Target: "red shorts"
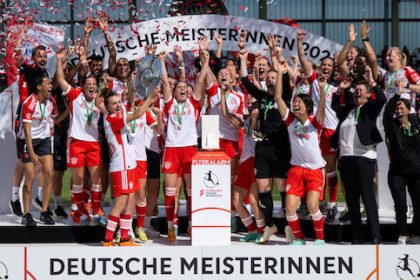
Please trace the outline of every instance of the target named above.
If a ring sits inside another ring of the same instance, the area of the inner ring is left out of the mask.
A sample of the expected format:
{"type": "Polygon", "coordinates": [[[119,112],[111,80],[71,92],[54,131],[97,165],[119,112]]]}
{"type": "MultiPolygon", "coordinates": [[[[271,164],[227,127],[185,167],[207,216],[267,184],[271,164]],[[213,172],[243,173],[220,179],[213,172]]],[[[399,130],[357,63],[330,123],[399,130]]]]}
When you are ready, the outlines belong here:
{"type": "Polygon", "coordinates": [[[164,151],[164,155],[163,159],[162,170],[163,173],[175,173],[180,175],[180,173],[185,174],[191,174],[191,169],[192,159],[196,152],[196,148],[193,146],[189,146],[187,147],[166,147],[164,151]]]}
{"type": "Polygon", "coordinates": [[[320,200],[323,200],[325,179],[324,176],[324,169],[322,168],[313,170],[297,166],[292,166],[289,170],[287,179],[286,188],[286,195],[292,194],[303,198],[305,194],[311,191],[315,191],[320,193],[320,200]]]}
{"type": "Polygon", "coordinates": [[[320,148],[323,156],[330,155],[335,155],[337,152],[337,150],[331,147],[330,141],[335,131],[336,130],[324,128],[321,133],[320,140],[320,148]]]}
{"type": "Polygon", "coordinates": [[[219,139],[219,143],[220,149],[226,153],[230,159],[239,156],[239,146],[237,141],[228,140],[220,138],[219,139]]]}
{"type": "Polygon", "coordinates": [[[137,179],[143,179],[147,178],[147,161],[136,161],[137,165],[136,170],[137,179]]]}
{"type": "Polygon", "coordinates": [[[132,169],[128,170],[125,170],[113,172],[110,172],[112,183],[114,197],[118,197],[122,195],[127,194],[133,193],[137,190],[139,189],[139,184],[138,179],[136,175],[136,169],[132,169]]]}
{"type": "Polygon", "coordinates": [[[101,166],[101,151],[99,142],[91,142],[87,141],[79,140],[72,138],[68,147],[67,164],[68,168],[88,167],[97,166],[101,166]]]}
{"type": "Polygon", "coordinates": [[[237,173],[237,177],[233,185],[244,189],[249,190],[251,185],[256,182],[255,176],[255,172],[254,168],[255,158],[251,157],[239,164],[237,173]]]}

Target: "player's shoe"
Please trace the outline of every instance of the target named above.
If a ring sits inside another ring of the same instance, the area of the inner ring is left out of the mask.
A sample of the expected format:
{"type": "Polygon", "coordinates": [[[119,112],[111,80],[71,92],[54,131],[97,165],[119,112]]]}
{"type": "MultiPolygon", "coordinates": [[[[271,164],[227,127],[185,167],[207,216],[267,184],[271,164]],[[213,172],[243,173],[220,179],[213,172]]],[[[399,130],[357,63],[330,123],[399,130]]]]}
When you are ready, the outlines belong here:
{"type": "Polygon", "coordinates": [[[54,211],[55,215],[59,217],[67,218],[68,216],[68,215],[64,209],[61,205],[58,205],[56,209],[54,211]]]}
{"type": "Polygon", "coordinates": [[[156,238],[160,237],[160,232],[156,230],[150,225],[145,228],[145,232],[149,238],[156,238]]]}
{"type": "Polygon", "coordinates": [[[135,229],[135,233],[138,238],[142,241],[147,241],[148,239],[148,237],[143,227],[136,227],[135,229]]]}
{"type": "Polygon", "coordinates": [[[251,232],[246,235],[240,238],[240,242],[255,242],[259,237],[259,236],[258,232],[251,232]]]}
{"type": "Polygon", "coordinates": [[[306,245],[306,244],[305,240],[301,239],[294,239],[292,243],[291,244],[291,245],[298,246],[306,245]]]}
{"type": "Polygon", "coordinates": [[[109,247],[118,246],[118,244],[113,241],[102,241],[101,244],[101,246],[105,247],[109,247]]]}
{"type": "Polygon", "coordinates": [[[270,237],[278,232],[278,228],[273,224],[274,225],[270,227],[266,226],[264,229],[264,231],[261,237],[255,240],[255,243],[258,244],[263,244],[267,243],[270,237]]]}
{"type": "Polygon", "coordinates": [[[340,222],[347,222],[349,219],[349,214],[347,206],[346,206],[344,210],[341,213],[339,219],[340,222]]]}
{"type": "Polygon", "coordinates": [[[171,243],[175,241],[176,239],[175,230],[173,226],[171,227],[169,227],[168,230],[168,241],[171,243]]]}
{"type": "Polygon", "coordinates": [[[23,213],[22,212],[21,204],[19,200],[19,199],[14,202],[13,201],[9,201],[9,206],[12,214],[13,214],[19,217],[22,217],[23,213]]]}
{"type": "Polygon", "coordinates": [[[89,201],[85,203],[85,208],[86,212],[90,214],[92,209],[92,203],[89,201]]]}
{"type": "Polygon", "coordinates": [[[35,228],[37,224],[30,213],[26,213],[26,214],[22,216],[22,218],[21,223],[27,228],[35,228]]]}
{"type": "Polygon", "coordinates": [[[40,219],[41,223],[43,223],[49,225],[54,225],[55,223],[50,214],[46,211],[45,212],[41,212],[40,215],[40,219]]]}
{"type": "Polygon", "coordinates": [[[326,224],[327,223],[331,223],[334,222],[336,214],[337,214],[337,206],[332,207],[327,210],[327,215],[325,219],[326,224]]]}
{"type": "Polygon", "coordinates": [[[123,246],[123,247],[127,246],[128,247],[141,246],[140,244],[135,242],[135,240],[131,239],[127,240],[118,242],[119,246],[123,246]]]}
{"type": "Polygon", "coordinates": [[[401,245],[406,245],[409,238],[408,236],[400,235],[398,239],[398,244],[401,245]]]}
{"type": "Polygon", "coordinates": [[[174,233],[176,237],[179,235],[179,230],[178,225],[174,225],[174,233]]]}
{"type": "Polygon", "coordinates": [[[285,228],[285,237],[288,243],[290,244],[294,241],[295,237],[293,233],[293,231],[290,226],[287,225],[285,228]]]}
{"type": "Polygon", "coordinates": [[[90,217],[86,216],[87,215],[82,215],[80,218],[80,224],[83,226],[87,226],[91,225],[91,221],[90,217]]]}
{"type": "Polygon", "coordinates": [[[78,224],[80,224],[80,219],[82,215],[78,210],[72,210],[71,208],[70,213],[70,215],[74,222],[78,224]]]}
{"type": "MultiPolygon", "coordinates": [[[[37,197],[32,200],[32,202],[33,206],[38,209],[38,210],[42,212],[43,211],[42,208],[42,201],[37,197]]],[[[53,216],[53,212],[51,211],[49,207],[47,207],[47,211],[50,216],[53,216]]]]}
{"type": "Polygon", "coordinates": [[[236,217],[231,217],[231,233],[233,233],[237,232],[237,226],[238,228],[236,217]]]}
{"type": "Polygon", "coordinates": [[[317,239],[314,241],[314,245],[325,245],[326,243],[325,244],[325,240],[320,239],[317,239]]]}

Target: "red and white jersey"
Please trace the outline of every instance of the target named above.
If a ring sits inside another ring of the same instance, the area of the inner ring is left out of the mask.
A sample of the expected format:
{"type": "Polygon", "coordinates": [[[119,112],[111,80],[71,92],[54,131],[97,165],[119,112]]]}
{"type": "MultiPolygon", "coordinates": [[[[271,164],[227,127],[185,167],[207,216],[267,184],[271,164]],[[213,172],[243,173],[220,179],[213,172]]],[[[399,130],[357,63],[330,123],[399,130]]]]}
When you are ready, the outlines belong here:
{"type": "MultiPolygon", "coordinates": [[[[404,85],[408,82],[411,84],[420,84],[420,76],[415,70],[408,66],[405,66],[394,72],[390,71],[390,70],[386,72],[383,79],[383,83],[384,93],[388,101],[397,93],[398,89],[399,88],[395,85],[395,81],[402,80],[404,85]]],[[[401,97],[411,100],[412,107],[415,107],[415,101],[416,96],[414,91],[409,93],[402,93],[401,97]]]]}
{"type": "Polygon", "coordinates": [[[125,108],[123,111],[116,114],[109,114],[104,117],[104,127],[105,133],[108,143],[110,158],[110,163],[109,172],[113,172],[118,171],[127,170],[136,168],[136,164],[134,148],[132,144],[129,144],[127,135],[129,134],[125,108]]]}
{"type": "MultiPolygon", "coordinates": [[[[337,127],[339,121],[334,110],[332,108],[332,102],[334,94],[337,92],[338,88],[328,83],[325,88],[326,92],[326,99],[325,116],[324,120],[323,127],[324,128],[335,130],[337,127]]],[[[311,96],[314,103],[313,114],[315,115],[317,110],[320,98],[320,90],[319,83],[315,70],[313,73],[308,79],[311,85],[311,96]]]]}
{"type": "MultiPolygon", "coordinates": [[[[312,85],[303,83],[304,78],[303,80],[302,77],[298,74],[294,76],[293,82],[295,86],[294,91],[294,95],[299,94],[305,94],[310,95],[311,93],[311,86],[312,85]]],[[[310,80],[312,77],[309,78],[309,79],[310,80]]],[[[315,73],[314,70],[313,73],[315,73]]],[[[314,80],[316,78],[315,76],[314,80]]]]}
{"type": "Polygon", "coordinates": [[[167,120],[167,130],[165,143],[165,147],[182,147],[193,146],[197,145],[196,117],[200,106],[198,101],[192,95],[183,103],[179,103],[172,97],[167,101],[165,103],[163,110],[163,115],[167,120]]]}
{"type": "Polygon", "coordinates": [[[147,111],[141,118],[135,120],[128,123],[129,138],[129,142],[134,145],[135,157],[136,161],[147,161],[146,148],[146,127],[150,127],[156,124],[154,117],[147,111]]]}
{"type": "Polygon", "coordinates": [[[319,143],[320,143],[320,137],[322,129],[322,124],[319,123],[314,115],[310,115],[308,119],[303,124],[298,121],[292,113],[288,110],[285,120],[288,129],[291,147],[291,164],[297,166],[307,168],[312,170],[322,168],[324,167],[326,163],[323,159],[319,143]]]}
{"type": "MultiPolygon", "coordinates": [[[[238,129],[232,126],[228,120],[222,116],[222,113],[220,108],[221,94],[221,89],[214,83],[210,88],[206,89],[208,95],[210,108],[209,115],[219,115],[219,126],[220,138],[233,141],[238,141],[239,133],[238,129]]],[[[243,100],[240,95],[233,91],[231,91],[226,97],[226,102],[227,108],[230,113],[242,116],[244,112],[245,105],[243,100]]]]}
{"type": "Polygon", "coordinates": [[[62,94],[67,97],[66,98],[69,105],[70,112],[70,127],[68,132],[68,136],[72,138],[84,141],[94,142],[98,142],[99,133],[98,128],[98,123],[100,115],[100,111],[95,105],[95,100],[94,99],[89,102],[86,100],[81,88],[74,88],[69,86],[68,90],[62,94]],[[88,115],[91,114],[90,123],[88,120],[88,115]]]}
{"type": "Polygon", "coordinates": [[[123,94],[124,90],[127,90],[128,88],[127,83],[118,79],[113,79],[109,84],[109,89],[116,93],[120,96],[123,94]]]}
{"type": "Polygon", "coordinates": [[[49,98],[45,99],[43,103],[40,103],[38,98],[35,94],[31,94],[28,98],[25,99],[22,105],[22,112],[20,118],[21,121],[18,133],[18,138],[25,139],[25,135],[23,127],[23,123],[31,123],[31,133],[32,139],[43,139],[51,137],[51,118],[57,116],[57,111],[54,106],[54,103],[49,98]]]}
{"type": "Polygon", "coordinates": [[[242,148],[242,152],[240,156],[239,163],[241,163],[245,161],[251,157],[255,157],[255,150],[256,142],[252,139],[251,135],[252,131],[251,117],[249,115],[244,121],[243,135],[242,148]]]}

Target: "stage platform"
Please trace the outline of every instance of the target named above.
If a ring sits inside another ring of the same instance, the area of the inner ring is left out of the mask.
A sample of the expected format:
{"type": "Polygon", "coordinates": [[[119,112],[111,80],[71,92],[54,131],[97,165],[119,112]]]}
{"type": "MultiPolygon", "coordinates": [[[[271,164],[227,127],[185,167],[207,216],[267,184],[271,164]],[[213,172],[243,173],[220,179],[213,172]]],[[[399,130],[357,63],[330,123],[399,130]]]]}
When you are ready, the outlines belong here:
{"type": "MultiPolygon", "coordinates": [[[[33,229],[27,229],[20,224],[20,218],[10,214],[6,214],[0,215],[0,243],[4,244],[9,243],[15,244],[44,243],[74,243],[97,244],[103,239],[105,230],[103,226],[81,226],[73,222],[71,218],[64,219],[54,216],[57,225],[51,226],[44,225],[39,222],[39,212],[31,212],[38,223],[37,227],[33,229]]],[[[337,217],[334,222],[325,224],[325,238],[327,242],[338,244],[348,244],[351,240],[351,228],[349,222],[341,222],[338,220],[339,214],[343,209],[343,205],[339,205],[337,217]]],[[[395,217],[393,211],[379,211],[380,215],[381,231],[384,243],[395,243],[398,237],[396,231],[395,217]]],[[[164,206],[159,206],[159,215],[152,218],[151,225],[157,230],[161,232],[161,237],[146,242],[147,245],[168,245],[166,236],[167,232],[167,223],[164,215],[165,211],[164,206]]],[[[287,224],[282,211],[279,205],[275,205],[274,214],[274,221],[279,230],[278,234],[270,240],[269,245],[283,245],[287,244],[284,234],[284,228],[287,224]]],[[[187,233],[188,222],[185,213],[185,202],[180,202],[179,225],[179,229],[180,235],[177,242],[173,245],[190,245],[190,240],[187,233]]],[[[311,220],[307,218],[300,221],[306,237],[313,238],[314,234],[311,220]]],[[[239,238],[247,231],[237,216],[238,228],[238,233],[232,233],[232,243],[239,242],[239,238]]],[[[368,227],[364,219],[364,227],[368,232],[368,227]]],[[[109,207],[104,207],[105,213],[109,211],[109,207]]],[[[411,225],[411,217],[409,213],[409,225],[411,225]]]]}

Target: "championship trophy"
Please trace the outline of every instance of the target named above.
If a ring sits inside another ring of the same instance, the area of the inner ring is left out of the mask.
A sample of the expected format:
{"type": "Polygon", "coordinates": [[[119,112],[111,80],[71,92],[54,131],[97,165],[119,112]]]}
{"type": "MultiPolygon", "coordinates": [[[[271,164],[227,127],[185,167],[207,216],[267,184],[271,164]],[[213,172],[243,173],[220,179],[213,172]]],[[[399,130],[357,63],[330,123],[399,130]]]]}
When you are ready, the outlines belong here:
{"type": "Polygon", "coordinates": [[[136,90],[136,95],[142,100],[146,99],[148,95],[152,93],[153,89],[160,85],[162,77],[162,66],[161,62],[159,58],[153,55],[149,55],[144,57],[141,61],[137,67],[136,76],[134,86],[136,90]]]}

